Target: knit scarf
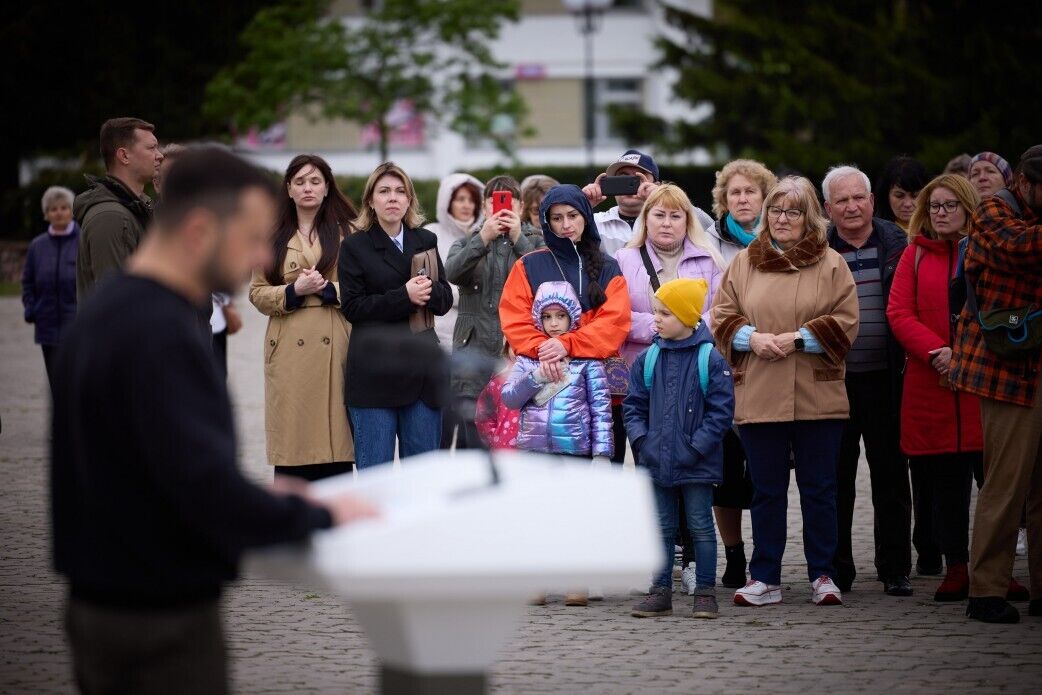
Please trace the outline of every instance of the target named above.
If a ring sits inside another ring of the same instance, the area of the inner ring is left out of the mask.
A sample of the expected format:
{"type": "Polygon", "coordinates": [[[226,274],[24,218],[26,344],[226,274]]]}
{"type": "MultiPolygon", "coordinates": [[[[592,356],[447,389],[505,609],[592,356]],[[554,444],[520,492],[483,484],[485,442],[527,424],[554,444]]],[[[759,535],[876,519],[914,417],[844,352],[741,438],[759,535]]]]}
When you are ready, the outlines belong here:
{"type": "MultiPolygon", "coordinates": [[[[744,247],[748,247],[756,236],[748,232],[728,213],[725,218],[729,233],[744,247]]],[[[759,221],[758,217],[754,222],[754,227],[759,221]]]]}
{"type": "Polygon", "coordinates": [[[658,273],[659,277],[662,282],[666,282],[678,278],[678,269],[684,247],[685,238],[681,238],[675,243],[668,246],[661,246],[652,241],[651,245],[655,252],[662,266],[662,270],[658,273]]]}
{"type": "Polygon", "coordinates": [[[449,214],[447,217],[451,224],[455,226],[459,230],[460,234],[464,236],[474,228],[477,218],[472,219],[469,221],[463,221],[456,218],[449,214]]]}

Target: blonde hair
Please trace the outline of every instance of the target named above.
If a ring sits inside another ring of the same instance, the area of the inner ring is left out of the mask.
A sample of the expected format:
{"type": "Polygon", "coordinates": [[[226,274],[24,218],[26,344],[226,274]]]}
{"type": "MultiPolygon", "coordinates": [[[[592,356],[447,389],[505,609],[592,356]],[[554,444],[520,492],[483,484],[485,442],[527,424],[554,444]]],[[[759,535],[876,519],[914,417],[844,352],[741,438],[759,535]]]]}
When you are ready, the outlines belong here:
{"type": "Polygon", "coordinates": [[[949,173],[939,175],[924,186],[917,197],[915,210],[910,220],[908,231],[910,239],[920,234],[930,239],[936,239],[937,235],[930,222],[929,207],[930,197],[933,191],[942,187],[951,190],[966,211],[966,217],[963,227],[960,231],[960,236],[967,236],[972,222],[972,214],[981,201],[980,195],[967,178],[958,174],[949,173]]]}
{"type": "Polygon", "coordinates": [[[689,197],[679,186],[671,183],[664,183],[654,188],[646,200],[634,225],[634,234],[626,248],[639,248],[645,244],[647,237],[647,216],[656,205],[671,210],[680,210],[686,214],[686,237],[695,246],[707,252],[719,269],[723,269],[725,264],[717,249],[709,242],[707,233],[699,222],[689,197]]]}
{"type": "Polygon", "coordinates": [[[392,176],[399,179],[404,185],[410,202],[403,218],[404,225],[412,230],[421,227],[425,221],[412,181],[406,173],[397,165],[392,162],[385,162],[376,168],[368,178],[364,188],[358,215],[353,222],[353,228],[352,233],[366,231],[378,223],[372,204],[376,183],[384,176],[392,176]]]}
{"type": "Polygon", "coordinates": [[[800,176],[786,176],[778,181],[768,192],[764,199],[758,223],[753,231],[754,235],[759,236],[765,229],[769,232],[767,208],[774,205],[777,200],[784,198],[793,198],[797,206],[804,214],[804,236],[811,232],[819,241],[825,241],[827,237],[828,221],[819,202],[814,185],[807,178],[800,176]]]}
{"type": "Polygon", "coordinates": [[[778,178],[762,163],[754,160],[744,159],[738,159],[727,163],[720,171],[716,172],[716,178],[712,193],[713,200],[712,209],[717,219],[722,219],[729,211],[726,204],[727,188],[732,177],[737,174],[741,175],[749,179],[759,186],[762,196],[766,197],[767,192],[776,185],[778,178]]]}

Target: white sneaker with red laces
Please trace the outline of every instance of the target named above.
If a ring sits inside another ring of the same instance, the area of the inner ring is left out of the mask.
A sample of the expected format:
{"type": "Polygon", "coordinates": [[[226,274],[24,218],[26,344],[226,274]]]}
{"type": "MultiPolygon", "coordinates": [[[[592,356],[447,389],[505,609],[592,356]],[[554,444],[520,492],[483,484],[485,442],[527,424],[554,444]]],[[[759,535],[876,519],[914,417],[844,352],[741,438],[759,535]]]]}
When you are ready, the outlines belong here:
{"type": "Polygon", "coordinates": [[[734,604],[738,606],[747,606],[758,607],[782,602],[781,585],[771,585],[755,580],[751,580],[742,588],[737,590],[734,596],[734,604]]]}
{"type": "Polygon", "coordinates": [[[821,606],[838,605],[842,605],[842,593],[830,577],[823,575],[816,580],[811,584],[813,595],[812,599],[815,604],[821,606]]]}

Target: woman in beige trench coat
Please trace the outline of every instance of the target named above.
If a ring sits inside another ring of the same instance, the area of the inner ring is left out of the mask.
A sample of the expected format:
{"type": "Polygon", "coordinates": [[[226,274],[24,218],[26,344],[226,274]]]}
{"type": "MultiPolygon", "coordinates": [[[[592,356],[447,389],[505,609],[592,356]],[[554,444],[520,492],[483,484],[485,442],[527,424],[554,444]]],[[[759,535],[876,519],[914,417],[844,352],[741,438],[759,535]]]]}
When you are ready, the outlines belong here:
{"type": "Polygon", "coordinates": [[[269,320],[264,342],[265,418],[268,463],[279,473],[312,481],[352,470],[354,453],[344,398],[345,372],[350,327],[340,310],[340,295],[336,262],[346,225],[357,213],[337,187],[328,164],[316,155],[300,155],[292,160],[283,179],[285,198],[280,201],[279,220],[273,237],[274,264],[267,272],[255,272],[250,287],[250,300],[269,320]]]}

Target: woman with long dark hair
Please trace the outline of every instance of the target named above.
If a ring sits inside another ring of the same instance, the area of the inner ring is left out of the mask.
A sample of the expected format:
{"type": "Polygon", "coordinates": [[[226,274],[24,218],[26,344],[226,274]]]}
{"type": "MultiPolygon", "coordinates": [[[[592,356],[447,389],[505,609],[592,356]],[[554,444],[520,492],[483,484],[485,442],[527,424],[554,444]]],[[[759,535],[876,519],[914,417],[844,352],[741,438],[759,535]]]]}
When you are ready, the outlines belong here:
{"type": "Polygon", "coordinates": [[[919,193],[929,180],[926,169],[919,161],[907,156],[900,156],[890,159],[876,182],[874,193],[875,202],[874,217],[894,222],[907,233],[912,215],[916,207],[916,200],[919,193]]]}
{"type": "Polygon", "coordinates": [[[354,452],[344,399],[345,369],[350,327],[340,311],[341,297],[337,273],[337,260],[340,244],[357,212],[338,187],[327,162],[315,155],[299,155],[290,162],[285,174],[273,242],[274,262],[265,272],[255,272],[250,288],[250,300],[269,320],[264,342],[267,456],[277,473],[314,480],[352,470],[354,452]]]}
{"type": "Polygon", "coordinates": [[[560,185],[551,189],[541,203],[540,212],[546,247],[529,253],[514,264],[504,286],[499,308],[502,331],[516,354],[540,359],[543,375],[554,382],[564,377],[562,369],[566,358],[606,359],[617,354],[631,329],[631,303],[625,280],[615,259],[600,251],[600,237],[590,204],[575,185],[560,185]],[[579,298],[583,312],[580,327],[556,338],[549,338],[533,324],[531,314],[536,288],[545,281],[569,281],[579,298]]]}

